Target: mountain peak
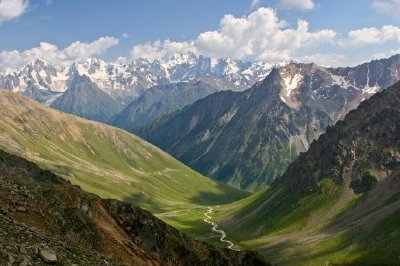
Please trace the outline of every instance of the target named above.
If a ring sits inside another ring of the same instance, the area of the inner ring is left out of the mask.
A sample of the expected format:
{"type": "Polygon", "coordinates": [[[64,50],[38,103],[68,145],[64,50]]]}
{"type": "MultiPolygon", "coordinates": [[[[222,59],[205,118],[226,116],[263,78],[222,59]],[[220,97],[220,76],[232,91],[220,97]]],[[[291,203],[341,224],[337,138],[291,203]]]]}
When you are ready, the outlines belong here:
{"type": "Polygon", "coordinates": [[[43,65],[51,65],[51,64],[44,60],[40,58],[37,58],[35,59],[28,64],[28,66],[43,65]]]}
{"type": "Polygon", "coordinates": [[[33,70],[38,71],[44,70],[46,72],[50,71],[52,72],[56,72],[56,71],[55,67],[46,61],[42,59],[38,58],[36,58],[25,66],[22,70],[24,72],[28,71],[29,72],[33,70]]]}
{"type": "Polygon", "coordinates": [[[94,87],[98,88],[96,84],[95,84],[91,81],[90,77],[85,74],[81,74],[77,73],[75,75],[71,75],[69,79],[68,80],[68,85],[69,89],[73,89],[78,86],[82,86],[82,84],[88,85],[90,87],[94,87]]]}

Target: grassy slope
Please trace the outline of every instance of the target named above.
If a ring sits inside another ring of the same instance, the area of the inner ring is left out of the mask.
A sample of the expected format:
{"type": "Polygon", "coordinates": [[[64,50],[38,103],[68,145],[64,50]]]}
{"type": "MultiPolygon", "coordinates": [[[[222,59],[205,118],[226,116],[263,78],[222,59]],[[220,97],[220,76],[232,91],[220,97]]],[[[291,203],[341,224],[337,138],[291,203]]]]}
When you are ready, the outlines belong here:
{"type": "Polygon", "coordinates": [[[147,209],[156,214],[165,221],[195,236],[202,235],[209,233],[208,225],[201,221],[206,206],[228,203],[243,198],[249,194],[216,182],[197,173],[154,146],[133,135],[112,127],[78,118],[41,105],[31,100],[9,92],[0,92],[0,148],[26,158],[82,187],[84,190],[95,193],[104,198],[112,198],[129,201],[147,209]]]}
{"type": "Polygon", "coordinates": [[[280,265],[323,265],[336,263],[341,264],[346,263],[363,265],[376,263],[380,265],[394,265],[399,262],[400,233],[398,229],[400,222],[400,213],[395,210],[400,208],[400,197],[398,193],[384,202],[377,203],[377,206],[368,211],[361,212],[357,209],[367,196],[358,196],[352,195],[345,189],[328,183],[326,192],[315,193],[303,198],[300,202],[296,202],[291,193],[283,188],[273,188],[269,190],[260,192],[237,202],[217,207],[214,218],[227,233],[230,238],[242,248],[255,249],[271,261],[280,265]],[[385,212],[392,212],[383,219],[378,216],[385,212]],[[357,216],[348,215],[352,210],[356,210],[357,216]]]}
{"type": "Polygon", "coordinates": [[[330,129],[311,145],[308,151],[302,154],[290,165],[285,173],[268,191],[253,195],[247,199],[218,208],[216,218],[232,239],[244,247],[258,249],[272,261],[280,264],[297,265],[366,264],[385,265],[400,265],[400,106],[400,82],[363,102],[356,110],[349,113],[346,118],[330,129]],[[375,180],[372,186],[366,180],[370,180],[375,180]],[[363,194],[354,194],[355,188],[363,194]]]}

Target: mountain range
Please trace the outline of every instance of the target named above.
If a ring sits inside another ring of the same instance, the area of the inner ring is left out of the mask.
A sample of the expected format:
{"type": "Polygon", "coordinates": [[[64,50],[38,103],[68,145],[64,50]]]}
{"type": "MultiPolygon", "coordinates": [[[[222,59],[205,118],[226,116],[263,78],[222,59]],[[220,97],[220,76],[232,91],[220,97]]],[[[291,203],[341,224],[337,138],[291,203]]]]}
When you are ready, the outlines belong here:
{"type": "Polygon", "coordinates": [[[331,125],[344,118],[347,113],[358,106],[362,102],[400,79],[400,54],[387,59],[375,60],[355,67],[337,68],[330,68],[309,64],[290,63],[284,66],[274,68],[265,80],[257,82],[252,88],[241,92],[223,91],[210,95],[179,111],[156,120],[144,127],[133,129],[134,132],[171,154],[176,158],[205,175],[243,189],[257,190],[270,184],[285,171],[288,165],[302,152],[306,151],[312,142],[331,125]]]}
{"type": "MultiPolygon", "coordinates": [[[[279,265],[373,264],[384,265],[398,265],[400,194],[400,82],[383,91],[383,87],[397,74],[398,56],[352,68],[342,69],[323,68],[312,64],[291,64],[273,69],[266,79],[244,92],[222,91],[209,96],[177,112],[159,120],[168,119],[210,98],[220,105],[211,105],[215,115],[225,114],[220,107],[233,108],[229,103],[234,96],[236,107],[244,108],[219,120],[228,124],[237,114],[254,112],[255,116],[245,116],[236,121],[250,120],[249,124],[240,124],[258,133],[251,123],[268,111],[271,116],[260,120],[256,125],[264,125],[275,121],[286,122],[283,127],[269,125],[264,134],[277,127],[269,136],[279,138],[283,128],[295,128],[312,116],[317,118],[328,117],[332,122],[338,120],[334,126],[328,125],[318,138],[310,143],[307,151],[296,155],[281,176],[270,183],[270,188],[252,194],[209,179],[192,170],[156,147],[125,131],[103,124],[60,112],[17,93],[0,91],[0,167],[1,171],[0,200],[0,263],[39,263],[83,264],[202,265],[266,265],[256,253],[216,248],[249,249],[257,250],[267,260],[279,265]],[[338,96],[355,103],[360,99],[359,107],[351,111],[325,103],[338,96]],[[367,71],[372,65],[381,70],[380,75],[367,71]],[[360,76],[365,68],[368,75],[364,84],[360,76]],[[318,79],[320,83],[315,91],[308,91],[318,79]],[[344,88],[337,84],[339,80],[351,84],[344,88]],[[327,90],[320,90],[327,81],[331,82],[327,90]],[[289,87],[294,78],[301,85],[289,87]],[[336,87],[337,95],[325,93],[336,87]],[[344,81],[336,76],[347,75],[344,81]],[[326,110],[340,110],[332,114],[326,110]]],[[[239,140],[241,132],[232,127],[230,136],[239,140]]],[[[87,76],[78,82],[86,84],[92,82],[87,76]]],[[[230,150],[220,150],[228,157],[230,150]]]]}
{"type": "Polygon", "coordinates": [[[50,104],[58,97],[62,95],[69,87],[69,80],[77,76],[88,76],[94,84],[123,106],[129,104],[132,99],[140,95],[147,89],[154,86],[195,80],[202,77],[206,77],[229,83],[230,87],[241,90],[247,88],[267,75],[270,69],[269,65],[262,63],[246,63],[228,58],[222,59],[213,59],[192,54],[178,54],[172,55],[169,60],[161,61],[157,60],[137,59],[129,63],[120,61],[108,62],[94,58],[89,59],[81,63],[75,63],[68,67],[59,69],[40,59],[35,60],[19,70],[8,69],[0,74],[0,88],[21,93],[43,103],[50,104]]]}

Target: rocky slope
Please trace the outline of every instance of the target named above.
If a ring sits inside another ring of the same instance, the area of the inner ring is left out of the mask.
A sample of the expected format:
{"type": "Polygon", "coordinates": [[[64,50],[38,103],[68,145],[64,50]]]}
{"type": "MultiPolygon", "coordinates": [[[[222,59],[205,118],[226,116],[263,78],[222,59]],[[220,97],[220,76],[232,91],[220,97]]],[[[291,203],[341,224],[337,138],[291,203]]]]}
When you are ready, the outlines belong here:
{"type": "Polygon", "coordinates": [[[253,252],[240,252],[229,250],[220,250],[212,246],[190,238],[156,218],[148,212],[134,205],[113,200],[103,200],[96,196],[82,192],[79,188],[21,158],[4,152],[0,150],[0,255],[0,264],[5,265],[44,265],[48,264],[67,265],[226,265],[267,265],[253,252]]]}
{"type": "Polygon", "coordinates": [[[343,118],[348,111],[357,107],[362,101],[400,79],[400,54],[387,59],[373,61],[353,68],[326,68],[310,64],[301,64],[293,63],[274,69],[264,81],[259,82],[250,89],[242,92],[219,92],[196,102],[173,115],[161,119],[143,128],[134,131],[148,140],[171,154],[186,164],[206,175],[244,189],[257,189],[271,183],[276,177],[280,176],[299,153],[307,150],[311,142],[324,132],[328,126],[343,118]]]}
{"type": "Polygon", "coordinates": [[[230,206],[221,207],[220,217],[226,217],[218,223],[232,236],[234,241],[248,248],[256,248],[279,264],[298,265],[325,265],[330,264],[349,265],[399,265],[400,228],[400,81],[391,87],[361,103],[357,109],[349,113],[344,120],[331,127],[289,166],[286,172],[272,184],[272,188],[230,206]]]}
{"type": "Polygon", "coordinates": [[[121,110],[121,106],[112,98],[106,93],[97,87],[97,85],[91,81],[89,77],[84,75],[82,76],[74,75],[73,78],[68,81],[68,89],[50,105],[61,111],[99,122],[107,122],[121,110]]]}
{"type": "Polygon", "coordinates": [[[229,83],[205,77],[197,80],[166,85],[159,85],[149,89],[131,103],[121,112],[114,117],[109,123],[120,128],[129,129],[142,126],[163,116],[164,115],[172,113],[182,108],[187,105],[194,103],[196,100],[201,99],[213,93],[223,90],[235,89],[236,88],[229,83]]]}

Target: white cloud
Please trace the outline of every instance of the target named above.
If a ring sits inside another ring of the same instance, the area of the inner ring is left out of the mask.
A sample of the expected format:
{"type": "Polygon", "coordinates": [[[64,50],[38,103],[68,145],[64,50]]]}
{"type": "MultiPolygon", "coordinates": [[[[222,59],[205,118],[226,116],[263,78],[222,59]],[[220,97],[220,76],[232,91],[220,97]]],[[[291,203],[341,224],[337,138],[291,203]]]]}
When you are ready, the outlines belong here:
{"type": "Polygon", "coordinates": [[[279,0],[277,6],[277,8],[282,9],[288,9],[307,10],[311,10],[315,8],[315,4],[314,4],[313,0],[279,0]]]}
{"type": "Polygon", "coordinates": [[[347,57],[343,54],[332,53],[326,54],[317,53],[315,54],[300,57],[295,60],[300,62],[307,63],[314,63],[318,65],[325,66],[333,67],[346,65],[347,57]]]}
{"type": "Polygon", "coordinates": [[[0,0],[0,24],[6,21],[11,20],[20,16],[25,12],[28,7],[29,2],[27,1],[29,0],[0,0]]]}
{"type": "Polygon", "coordinates": [[[78,62],[83,61],[93,56],[102,54],[108,50],[109,48],[118,44],[119,40],[113,37],[108,37],[106,36],[89,43],[76,41],[63,49],[59,49],[56,45],[44,42],[40,43],[39,47],[32,48],[21,52],[16,50],[10,51],[4,51],[0,52],[0,67],[19,68],[38,58],[42,59],[52,64],[57,67],[63,67],[71,65],[74,62],[78,62]]]}
{"type": "Polygon", "coordinates": [[[377,54],[373,54],[370,59],[371,60],[377,60],[382,59],[387,57],[388,56],[384,53],[375,53],[377,54]]]}
{"type": "Polygon", "coordinates": [[[253,9],[257,8],[260,4],[261,2],[261,0],[252,0],[250,8],[253,9]]]}
{"type": "Polygon", "coordinates": [[[232,15],[226,15],[221,19],[219,29],[214,31],[202,32],[198,37],[191,41],[185,42],[174,42],[169,40],[143,44],[133,47],[131,54],[133,58],[144,57],[152,60],[167,58],[174,53],[179,52],[191,52],[213,57],[228,57],[251,61],[263,61],[269,63],[275,63],[295,57],[297,53],[300,49],[314,47],[323,44],[329,43],[334,41],[336,34],[333,30],[322,30],[310,33],[307,22],[303,20],[299,20],[296,28],[289,27],[285,21],[278,18],[276,12],[270,8],[260,8],[246,17],[235,17],[232,15]]]}
{"type": "Polygon", "coordinates": [[[130,37],[131,36],[127,33],[122,33],[122,37],[125,39],[130,37]]]}
{"type": "Polygon", "coordinates": [[[342,45],[347,46],[361,46],[373,44],[379,44],[393,41],[394,42],[400,42],[400,28],[396,26],[390,25],[386,25],[379,29],[374,27],[355,30],[349,32],[347,38],[342,45]]]}
{"type": "Polygon", "coordinates": [[[158,41],[137,45],[132,48],[131,55],[132,59],[141,58],[145,58],[149,60],[161,60],[168,59],[172,55],[179,52],[184,54],[189,53],[199,54],[193,42],[176,42],[168,40],[162,41],[158,41]]]}
{"type": "Polygon", "coordinates": [[[393,55],[398,54],[400,54],[400,49],[396,49],[398,50],[391,50],[391,54],[393,55]]]}
{"type": "Polygon", "coordinates": [[[372,4],[372,6],[377,12],[386,14],[390,14],[399,19],[400,19],[400,0],[375,0],[372,4]]]}
{"type": "Polygon", "coordinates": [[[381,52],[373,54],[370,58],[370,60],[377,60],[386,58],[390,57],[394,55],[400,54],[400,49],[396,50],[392,50],[388,52],[381,52]]]}

